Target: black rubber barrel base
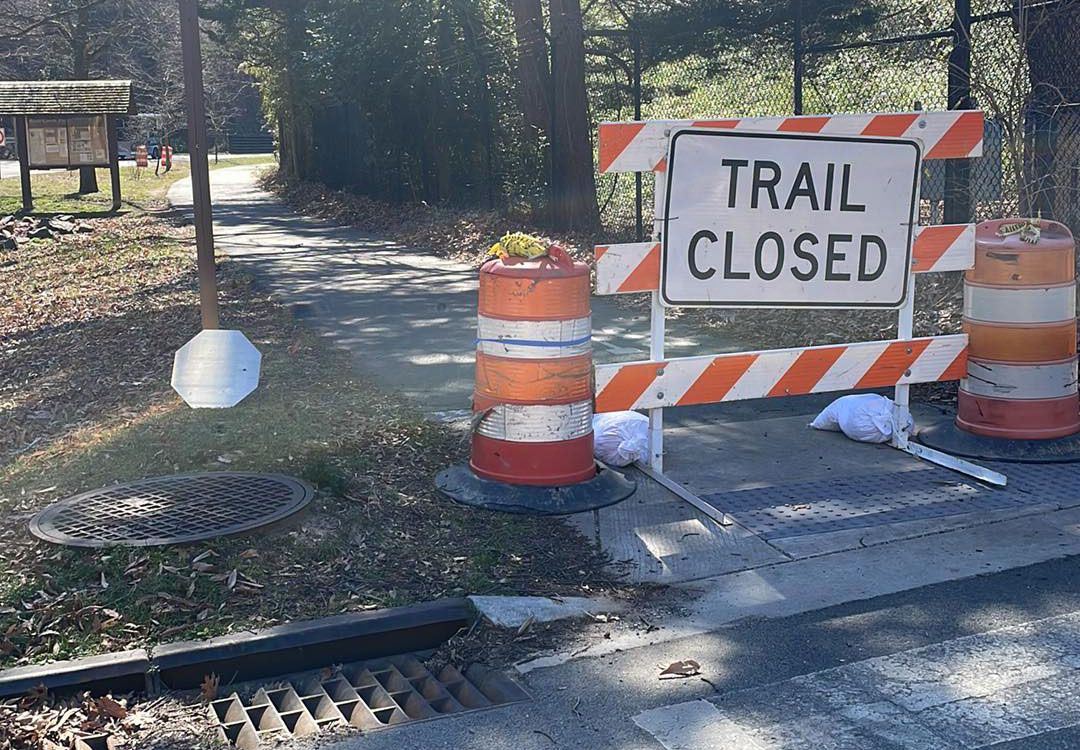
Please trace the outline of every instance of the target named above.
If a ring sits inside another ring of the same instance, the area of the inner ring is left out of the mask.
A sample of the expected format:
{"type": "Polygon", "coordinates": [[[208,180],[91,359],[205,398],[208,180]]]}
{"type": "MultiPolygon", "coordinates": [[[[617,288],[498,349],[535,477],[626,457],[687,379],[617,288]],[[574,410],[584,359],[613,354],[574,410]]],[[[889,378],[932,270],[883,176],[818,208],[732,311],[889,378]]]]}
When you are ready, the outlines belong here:
{"type": "Polygon", "coordinates": [[[593,479],[575,484],[557,487],[544,487],[501,483],[477,477],[466,465],[454,465],[436,475],[436,487],[454,501],[465,505],[509,513],[529,515],[564,515],[588,511],[611,505],[627,498],[636,491],[636,482],[611,469],[601,468],[593,479]]]}
{"type": "Polygon", "coordinates": [[[928,426],[919,430],[915,436],[916,441],[929,447],[960,457],[985,460],[1018,463],[1063,463],[1080,462],[1080,434],[1050,440],[1020,440],[984,437],[961,430],[955,425],[955,416],[946,414],[928,426]]]}

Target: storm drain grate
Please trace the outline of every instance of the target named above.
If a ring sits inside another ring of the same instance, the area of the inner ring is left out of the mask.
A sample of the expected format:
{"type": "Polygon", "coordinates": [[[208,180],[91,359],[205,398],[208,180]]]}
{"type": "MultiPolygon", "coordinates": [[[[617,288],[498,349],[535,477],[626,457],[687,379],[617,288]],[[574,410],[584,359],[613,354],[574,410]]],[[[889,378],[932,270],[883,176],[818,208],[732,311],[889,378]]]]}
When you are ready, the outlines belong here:
{"type": "Polygon", "coordinates": [[[379,660],[349,664],[330,674],[314,673],[296,677],[272,687],[258,687],[247,701],[241,699],[242,689],[209,705],[210,718],[217,725],[221,739],[242,750],[247,750],[292,737],[310,736],[329,728],[350,726],[364,730],[374,730],[407,722],[428,719],[525,700],[529,697],[514,681],[499,672],[475,665],[463,673],[448,664],[435,675],[413,656],[398,656],[379,660]]]}
{"type": "Polygon", "coordinates": [[[900,472],[868,474],[848,479],[833,479],[719,493],[703,496],[715,507],[728,513],[739,523],[765,539],[776,539],[959,515],[979,511],[1023,510],[1027,508],[1051,506],[1060,508],[1080,505],[1080,467],[1075,464],[1018,464],[996,465],[986,464],[1008,474],[1008,487],[992,488],[944,469],[930,468],[900,472]]]}
{"type": "Polygon", "coordinates": [[[234,472],[214,472],[158,477],[98,489],[68,498],[45,508],[30,521],[30,531],[45,541],[71,546],[98,547],[115,545],[148,546],[188,543],[250,530],[282,519],[304,508],[314,495],[314,490],[304,482],[283,475],[234,472]]]}

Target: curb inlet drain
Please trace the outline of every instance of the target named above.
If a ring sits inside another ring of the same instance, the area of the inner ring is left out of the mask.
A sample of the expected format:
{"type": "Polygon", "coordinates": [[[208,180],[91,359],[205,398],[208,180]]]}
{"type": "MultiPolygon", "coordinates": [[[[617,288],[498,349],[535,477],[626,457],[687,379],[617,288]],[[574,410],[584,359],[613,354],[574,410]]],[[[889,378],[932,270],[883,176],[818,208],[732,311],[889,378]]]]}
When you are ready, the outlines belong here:
{"type": "Polygon", "coordinates": [[[283,519],[304,508],[314,496],[314,490],[306,483],[284,475],[232,472],[213,472],[159,477],[106,487],[77,495],[48,506],[31,519],[30,531],[44,541],[70,546],[99,547],[115,545],[152,546],[188,543],[251,530],[283,519]]]}
{"type": "Polygon", "coordinates": [[[213,701],[208,708],[211,720],[217,725],[220,738],[240,750],[250,750],[288,738],[311,736],[329,728],[350,726],[365,730],[376,730],[399,724],[496,706],[529,699],[528,695],[510,677],[474,664],[463,673],[448,664],[436,676],[413,656],[399,656],[347,665],[331,675],[308,674],[273,683],[274,687],[258,687],[246,703],[240,696],[242,689],[226,698],[213,701]]]}

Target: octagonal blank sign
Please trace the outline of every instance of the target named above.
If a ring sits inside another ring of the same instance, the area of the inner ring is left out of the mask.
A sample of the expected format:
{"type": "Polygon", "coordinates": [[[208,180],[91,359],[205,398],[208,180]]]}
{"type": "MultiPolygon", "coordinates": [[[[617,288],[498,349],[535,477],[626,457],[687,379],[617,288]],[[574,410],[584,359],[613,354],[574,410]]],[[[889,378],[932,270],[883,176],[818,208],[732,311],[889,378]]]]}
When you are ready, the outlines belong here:
{"type": "Polygon", "coordinates": [[[193,408],[228,408],[237,404],[257,387],[260,373],[261,354],[239,330],[203,330],[184,345],[175,355],[171,384],[184,401],[193,408]]]}

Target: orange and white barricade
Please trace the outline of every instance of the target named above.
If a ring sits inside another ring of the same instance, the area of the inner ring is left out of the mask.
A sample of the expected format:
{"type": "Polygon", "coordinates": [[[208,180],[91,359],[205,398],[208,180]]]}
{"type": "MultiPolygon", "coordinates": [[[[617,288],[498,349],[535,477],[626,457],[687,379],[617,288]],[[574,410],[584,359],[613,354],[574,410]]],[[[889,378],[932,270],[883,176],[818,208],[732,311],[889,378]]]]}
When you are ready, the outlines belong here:
{"type": "MultiPolygon", "coordinates": [[[[853,148],[869,142],[903,142],[918,149],[917,172],[921,172],[921,159],[955,159],[981,156],[984,115],[978,111],[925,112],[605,123],[599,127],[599,164],[601,172],[654,172],[656,208],[653,240],[646,242],[596,246],[596,294],[652,293],[650,359],[596,366],[596,412],[647,409],[650,416],[650,475],[663,477],[663,409],[668,407],[865,388],[896,387],[896,425],[906,425],[909,414],[908,388],[911,384],[961,379],[967,372],[968,334],[913,338],[914,281],[920,273],[965,270],[973,265],[976,229],[972,224],[913,227],[918,217],[918,179],[915,175],[907,247],[906,292],[901,305],[879,305],[898,310],[898,335],[896,340],[688,357],[667,357],[665,351],[665,307],[678,304],[661,294],[665,223],[668,159],[675,158],[674,139],[687,135],[687,141],[719,130],[793,142],[787,134],[804,134],[808,141],[850,141],[853,148]]],[[[1000,485],[1006,481],[1003,475],[910,441],[905,427],[894,431],[893,445],[912,454],[1000,485]]],[[[704,272],[694,266],[695,243],[690,242],[690,269],[698,279],[707,279],[722,266],[725,279],[733,252],[729,233],[726,261],[715,260],[724,248],[714,232],[705,232],[716,267],[704,272]]],[[[741,179],[752,179],[744,155],[731,146],[730,153],[730,207],[735,207],[737,167],[746,167],[741,179]]],[[[741,226],[769,230],[769,216],[752,213],[741,226]]],[[[776,202],[776,196],[760,190],[757,171],[753,173],[754,202],[762,195],[776,202]]],[[[774,267],[761,277],[774,278],[782,265],[779,254],[774,267]]],[[[854,308],[872,305],[833,304],[824,306],[854,308]]],[[[712,199],[726,201],[727,186],[712,199]]],[[[747,307],[756,305],[731,303],[720,306],[747,307]]]]}
{"type": "Polygon", "coordinates": [[[536,514],[563,514],[593,509],[620,501],[634,492],[637,484],[610,470],[598,471],[594,455],[592,419],[593,385],[589,265],[574,260],[559,246],[550,246],[547,255],[534,259],[512,258],[488,260],[480,269],[473,421],[470,464],[452,467],[438,474],[436,484],[442,492],[458,502],[500,511],[536,514]]]}

